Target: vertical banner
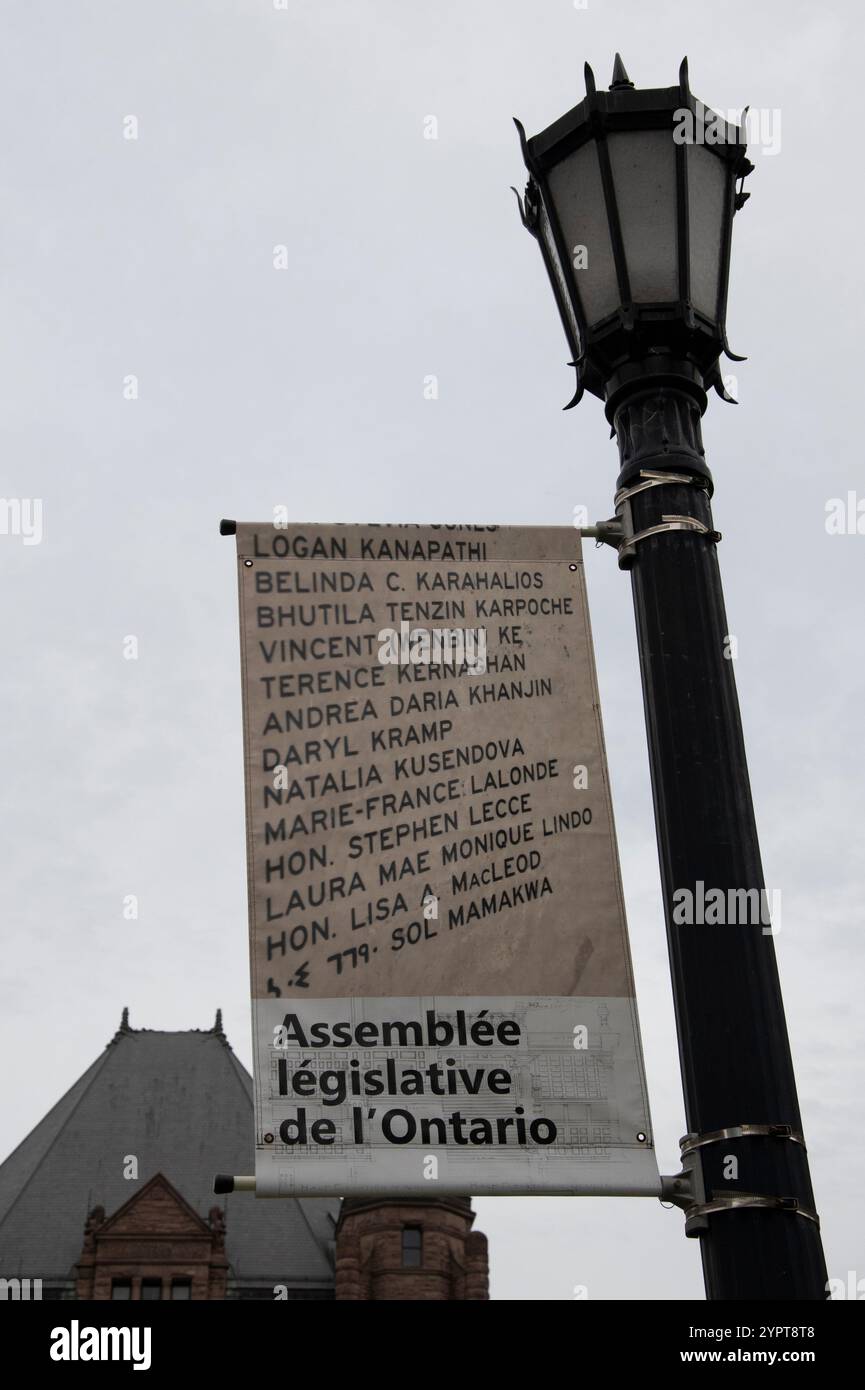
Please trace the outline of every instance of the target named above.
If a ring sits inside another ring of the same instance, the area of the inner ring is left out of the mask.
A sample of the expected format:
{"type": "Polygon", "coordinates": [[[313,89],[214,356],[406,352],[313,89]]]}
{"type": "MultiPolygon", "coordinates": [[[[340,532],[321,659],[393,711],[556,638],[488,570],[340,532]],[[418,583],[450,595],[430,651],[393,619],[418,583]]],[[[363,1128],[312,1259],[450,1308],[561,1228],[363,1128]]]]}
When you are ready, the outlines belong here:
{"type": "Polygon", "coordinates": [[[258,1195],[353,1193],[658,1194],[659,1180],[652,1142],[578,533],[569,528],[236,525],[240,603],[253,1019],[257,1189],[258,1195]]]}

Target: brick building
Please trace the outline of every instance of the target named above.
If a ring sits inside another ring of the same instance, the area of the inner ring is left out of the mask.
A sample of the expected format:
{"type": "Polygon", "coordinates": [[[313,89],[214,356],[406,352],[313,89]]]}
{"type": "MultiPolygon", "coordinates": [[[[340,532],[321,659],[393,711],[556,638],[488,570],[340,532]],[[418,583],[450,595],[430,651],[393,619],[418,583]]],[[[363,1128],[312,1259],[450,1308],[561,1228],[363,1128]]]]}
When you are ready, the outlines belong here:
{"type": "Polygon", "coordinates": [[[469,1198],[454,1197],[423,1200],[344,1199],[337,1227],[336,1246],[336,1298],[340,1300],[463,1301],[488,1299],[488,1261],[486,1236],[470,1230],[474,1217],[469,1198]]]}
{"type": "Polygon", "coordinates": [[[215,1172],[240,1174],[254,1171],[252,1079],[236,1058],[223,1032],[219,1012],[213,1030],[170,1032],[131,1029],[127,1010],[108,1047],[0,1167],[0,1278],[42,1281],[43,1299],[213,1299],[467,1300],[488,1298],[486,1238],[470,1229],[474,1216],[467,1197],[414,1202],[313,1199],[258,1201],[248,1192],[213,1197],[215,1172]]]}

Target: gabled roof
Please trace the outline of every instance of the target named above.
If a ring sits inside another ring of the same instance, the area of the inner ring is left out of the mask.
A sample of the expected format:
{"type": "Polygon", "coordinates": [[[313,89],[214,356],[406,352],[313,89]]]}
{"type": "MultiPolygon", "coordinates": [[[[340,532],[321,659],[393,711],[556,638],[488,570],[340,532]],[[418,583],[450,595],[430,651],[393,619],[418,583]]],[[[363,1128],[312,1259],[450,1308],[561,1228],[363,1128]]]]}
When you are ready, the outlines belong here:
{"type": "Polygon", "coordinates": [[[154,1221],[159,1222],[164,1216],[166,1207],[171,1207],[173,1218],[169,1240],[191,1236],[212,1240],[213,1234],[212,1228],[189,1204],[161,1172],[142,1184],[134,1183],[135,1190],[126,1202],[97,1226],[98,1237],[138,1235],[144,1232],[148,1234],[154,1229],[154,1221]]]}
{"type": "Polygon", "coordinates": [[[216,1172],[242,1174],[254,1172],[252,1080],[225,1040],[219,1016],[214,1030],[171,1032],[130,1029],[125,1010],[123,1024],[105,1050],[0,1167],[0,1269],[6,1277],[41,1277],[45,1283],[70,1279],[82,1248],[85,1218],[93,1207],[101,1204],[109,1218],[156,1174],[161,1171],[203,1221],[213,1205],[222,1204],[226,1214],[226,1253],[232,1277],[240,1282],[317,1287],[333,1286],[332,1243],[339,1202],[335,1199],[257,1199],[248,1192],[215,1197],[211,1185],[216,1172]],[[123,1179],[124,1161],[129,1154],[138,1157],[138,1181],[123,1179]]]}

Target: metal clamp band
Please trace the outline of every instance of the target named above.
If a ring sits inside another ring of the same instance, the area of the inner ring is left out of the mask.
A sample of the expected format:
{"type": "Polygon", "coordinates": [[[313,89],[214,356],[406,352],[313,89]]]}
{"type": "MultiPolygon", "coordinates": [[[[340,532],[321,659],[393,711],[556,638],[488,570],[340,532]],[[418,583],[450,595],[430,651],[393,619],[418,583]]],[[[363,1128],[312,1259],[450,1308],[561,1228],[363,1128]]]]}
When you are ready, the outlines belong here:
{"type": "Polygon", "coordinates": [[[713,1194],[711,1201],[688,1208],[687,1215],[689,1220],[694,1218],[731,1210],[752,1208],[778,1210],[802,1217],[820,1226],[819,1218],[815,1212],[802,1206],[796,1198],[773,1197],[744,1193],[734,1194],[713,1194]]]}
{"type": "Polygon", "coordinates": [[[680,1152],[684,1155],[704,1146],[730,1139],[745,1137],[765,1137],[785,1139],[806,1147],[803,1135],[787,1124],[742,1124],[703,1134],[689,1134],[680,1139],[680,1152]]]}
{"type": "Polygon", "coordinates": [[[703,523],[695,518],[674,516],[662,516],[662,524],[658,524],[631,535],[624,540],[619,548],[633,545],[638,541],[653,535],[668,531],[680,531],[693,530],[714,540],[720,539],[720,533],[712,531],[703,523]]]}
{"type": "Polygon", "coordinates": [[[618,551],[620,569],[631,568],[635,559],[633,547],[637,541],[668,531],[693,531],[716,543],[722,539],[720,532],[711,529],[695,517],[663,514],[660,523],[634,533],[630,500],[636,494],[651,488],[666,485],[688,485],[708,490],[707,479],[690,475],[641,469],[640,476],[642,481],[621,489],[615,495],[616,516],[593,526],[579,528],[582,536],[595,538],[599,544],[607,543],[618,551]]]}
{"type": "Polygon", "coordinates": [[[622,502],[634,495],[654,487],[671,484],[696,486],[706,490],[708,485],[706,479],[685,474],[660,472],[653,470],[641,470],[640,477],[645,481],[620,489],[614,496],[614,506],[618,507],[622,502]]]}

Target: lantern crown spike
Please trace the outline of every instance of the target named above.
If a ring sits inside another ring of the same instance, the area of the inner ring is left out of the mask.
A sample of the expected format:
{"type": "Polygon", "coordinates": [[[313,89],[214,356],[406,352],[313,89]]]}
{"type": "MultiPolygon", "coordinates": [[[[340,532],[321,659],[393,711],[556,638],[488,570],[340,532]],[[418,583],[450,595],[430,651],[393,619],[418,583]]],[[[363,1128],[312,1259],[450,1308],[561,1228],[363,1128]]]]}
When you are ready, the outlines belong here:
{"type": "Polygon", "coordinates": [[[593,71],[587,60],[584,64],[584,75],[587,95],[590,99],[596,94],[596,83],[593,71]]]}
{"type": "Polygon", "coordinates": [[[633,89],[634,85],[629,77],[620,54],[617,52],[615,55],[612,79],[610,86],[610,91],[629,88],[633,89]]]}
{"type": "Polygon", "coordinates": [[[517,117],[513,117],[513,122],[517,130],[524,162],[528,165],[527,139],[524,125],[517,117]]]}

